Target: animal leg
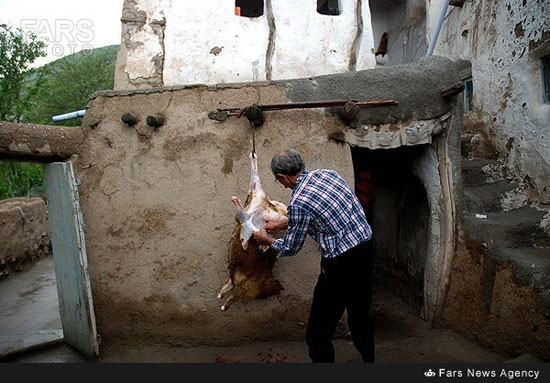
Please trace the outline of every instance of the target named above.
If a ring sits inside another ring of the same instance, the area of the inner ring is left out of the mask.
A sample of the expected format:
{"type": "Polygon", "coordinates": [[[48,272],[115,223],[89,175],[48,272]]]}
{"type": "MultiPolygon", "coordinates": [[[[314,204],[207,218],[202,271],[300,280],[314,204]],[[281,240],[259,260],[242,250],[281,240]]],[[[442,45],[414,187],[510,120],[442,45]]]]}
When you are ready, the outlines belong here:
{"type": "Polygon", "coordinates": [[[251,153],[249,157],[250,157],[251,163],[251,174],[250,181],[249,190],[252,194],[256,194],[258,191],[262,190],[259,175],[258,176],[257,156],[255,153],[251,153]]]}
{"type": "Polygon", "coordinates": [[[246,222],[247,218],[246,213],[241,203],[241,200],[237,197],[233,196],[231,199],[236,208],[237,213],[239,217],[240,222],[243,224],[246,222]]]}
{"type": "Polygon", "coordinates": [[[221,307],[222,312],[223,311],[226,311],[231,305],[234,301],[235,300],[233,295],[230,295],[221,307]]]}
{"type": "Polygon", "coordinates": [[[217,299],[221,299],[225,294],[233,288],[233,284],[231,280],[231,278],[229,278],[227,282],[220,290],[217,296],[217,299]]]}

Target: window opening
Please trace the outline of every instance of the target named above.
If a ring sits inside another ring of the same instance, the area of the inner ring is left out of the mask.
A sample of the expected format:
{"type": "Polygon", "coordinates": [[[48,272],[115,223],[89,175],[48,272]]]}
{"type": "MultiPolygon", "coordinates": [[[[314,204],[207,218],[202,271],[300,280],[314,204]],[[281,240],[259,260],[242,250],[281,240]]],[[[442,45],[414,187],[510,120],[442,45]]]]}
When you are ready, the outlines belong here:
{"type": "Polygon", "coordinates": [[[264,12],[264,0],[235,0],[235,13],[237,16],[248,17],[253,18],[262,16],[264,12]]]}
{"type": "Polygon", "coordinates": [[[341,14],[340,10],[339,1],[337,0],[317,0],[317,11],[319,14],[335,16],[335,15],[339,15],[341,14]]]}

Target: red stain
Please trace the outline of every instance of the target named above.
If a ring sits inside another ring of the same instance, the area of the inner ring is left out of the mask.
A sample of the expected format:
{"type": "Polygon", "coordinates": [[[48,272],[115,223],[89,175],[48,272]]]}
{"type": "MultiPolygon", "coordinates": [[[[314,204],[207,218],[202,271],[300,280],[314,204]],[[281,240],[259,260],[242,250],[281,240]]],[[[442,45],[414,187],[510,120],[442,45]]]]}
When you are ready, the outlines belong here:
{"type": "Polygon", "coordinates": [[[240,361],[236,360],[227,359],[219,356],[215,358],[215,363],[241,363],[240,361]]]}
{"type": "MultiPolygon", "coordinates": [[[[266,358],[262,358],[261,361],[263,363],[286,363],[287,356],[285,356],[279,357],[281,356],[277,353],[274,355],[276,355],[275,359],[272,354],[268,353],[266,356],[266,358]]],[[[263,354],[259,353],[258,353],[259,356],[263,354]]]]}

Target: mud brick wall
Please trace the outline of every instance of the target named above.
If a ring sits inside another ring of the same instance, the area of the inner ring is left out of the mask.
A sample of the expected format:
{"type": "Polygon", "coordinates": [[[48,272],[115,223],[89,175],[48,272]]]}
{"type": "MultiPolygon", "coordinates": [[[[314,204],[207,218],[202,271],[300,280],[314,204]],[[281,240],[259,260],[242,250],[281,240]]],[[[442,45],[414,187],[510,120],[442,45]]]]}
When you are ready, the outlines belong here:
{"type": "Polygon", "coordinates": [[[2,200],[0,202],[0,279],[6,277],[15,271],[20,271],[42,256],[51,255],[51,250],[49,246],[49,242],[51,235],[45,201],[41,198],[17,198],[2,200]]]}

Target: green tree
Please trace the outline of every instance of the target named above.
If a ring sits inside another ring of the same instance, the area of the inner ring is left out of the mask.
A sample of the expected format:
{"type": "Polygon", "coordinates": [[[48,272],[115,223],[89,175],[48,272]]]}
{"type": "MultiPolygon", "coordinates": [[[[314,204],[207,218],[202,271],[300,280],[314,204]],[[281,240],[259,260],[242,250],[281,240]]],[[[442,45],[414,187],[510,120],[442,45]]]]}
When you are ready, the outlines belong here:
{"type": "Polygon", "coordinates": [[[0,120],[9,121],[20,121],[23,114],[28,107],[31,99],[34,96],[36,88],[26,88],[25,83],[30,65],[39,57],[45,56],[45,43],[41,41],[32,33],[25,35],[20,28],[14,30],[9,26],[5,24],[0,24],[0,120]]]}
{"type": "MultiPolygon", "coordinates": [[[[116,55],[119,46],[110,46],[96,49],[90,52],[81,52],[71,55],[40,68],[41,72],[37,77],[45,78],[40,90],[32,100],[33,108],[29,109],[24,116],[24,120],[44,124],[54,124],[51,118],[52,116],[85,109],[93,93],[102,90],[113,90],[116,55]]],[[[71,126],[80,125],[82,119],[78,118],[56,123],[58,125],[66,125],[71,126]]]]}
{"type": "Polygon", "coordinates": [[[23,196],[28,197],[43,191],[42,180],[42,168],[40,164],[33,163],[13,162],[0,162],[0,199],[5,199],[23,196]]]}
{"type": "MultiPolygon", "coordinates": [[[[86,107],[93,93],[99,90],[108,90],[113,89],[115,64],[118,45],[94,49],[90,52],[80,52],[57,60],[39,68],[27,70],[22,89],[18,93],[25,96],[25,103],[18,114],[17,121],[54,125],[62,125],[77,126],[81,124],[81,118],[55,123],[51,120],[52,116],[82,109],[86,107]]],[[[34,163],[12,162],[0,162],[0,199],[11,198],[21,196],[31,196],[42,191],[42,165],[34,163]]]]}

